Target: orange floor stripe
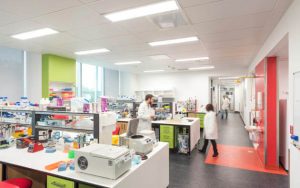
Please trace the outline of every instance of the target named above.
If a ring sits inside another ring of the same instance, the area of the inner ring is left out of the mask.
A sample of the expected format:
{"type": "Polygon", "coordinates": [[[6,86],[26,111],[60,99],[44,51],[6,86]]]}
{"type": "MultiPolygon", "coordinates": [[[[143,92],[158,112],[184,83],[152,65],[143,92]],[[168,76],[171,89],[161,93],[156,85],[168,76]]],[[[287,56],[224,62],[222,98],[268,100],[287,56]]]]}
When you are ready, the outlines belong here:
{"type": "Polygon", "coordinates": [[[258,157],[256,152],[254,148],[250,147],[243,147],[224,145],[218,145],[219,156],[216,158],[212,158],[213,152],[212,147],[210,147],[209,151],[206,158],[205,163],[215,165],[225,166],[228,167],[241,169],[269,173],[284,175],[287,175],[287,172],[283,169],[282,168],[276,169],[266,169],[258,157]]]}

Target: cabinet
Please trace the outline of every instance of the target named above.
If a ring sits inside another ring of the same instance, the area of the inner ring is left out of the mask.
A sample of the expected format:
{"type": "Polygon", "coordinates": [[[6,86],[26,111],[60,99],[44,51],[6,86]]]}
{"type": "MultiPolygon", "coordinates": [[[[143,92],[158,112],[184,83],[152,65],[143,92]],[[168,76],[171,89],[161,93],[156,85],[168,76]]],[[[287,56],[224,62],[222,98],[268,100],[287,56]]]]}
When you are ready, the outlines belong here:
{"type": "Polygon", "coordinates": [[[189,117],[195,118],[199,118],[200,120],[200,128],[204,128],[204,121],[205,113],[203,112],[188,112],[187,115],[189,117]]]}

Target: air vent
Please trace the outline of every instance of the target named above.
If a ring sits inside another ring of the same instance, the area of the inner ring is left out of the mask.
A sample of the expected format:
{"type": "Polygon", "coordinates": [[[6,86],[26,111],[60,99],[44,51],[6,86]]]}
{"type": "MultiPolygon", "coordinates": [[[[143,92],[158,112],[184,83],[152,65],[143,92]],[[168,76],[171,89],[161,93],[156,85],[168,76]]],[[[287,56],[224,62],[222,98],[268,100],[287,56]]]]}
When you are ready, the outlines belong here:
{"type": "Polygon", "coordinates": [[[174,11],[176,12],[167,13],[153,16],[149,17],[150,21],[157,25],[159,28],[164,29],[171,28],[175,28],[181,26],[188,25],[187,19],[185,19],[184,15],[179,11],[174,11]]]}

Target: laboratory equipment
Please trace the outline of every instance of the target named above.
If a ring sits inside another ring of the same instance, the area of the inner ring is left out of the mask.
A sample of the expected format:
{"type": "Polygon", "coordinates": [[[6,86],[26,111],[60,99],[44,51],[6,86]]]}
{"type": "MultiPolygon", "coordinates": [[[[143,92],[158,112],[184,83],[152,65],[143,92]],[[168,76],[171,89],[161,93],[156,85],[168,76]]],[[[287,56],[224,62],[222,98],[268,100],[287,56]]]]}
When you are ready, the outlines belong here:
{"type": "Polygon", "coordinates": [[[100,144],[93,144],[75,151],[75,171],[94,175],[99,176],[106,178],[112,179],[116,179],[129,170],[131,166],[132,157],[131,157],[129,149],[122,147],[100,144]]]}

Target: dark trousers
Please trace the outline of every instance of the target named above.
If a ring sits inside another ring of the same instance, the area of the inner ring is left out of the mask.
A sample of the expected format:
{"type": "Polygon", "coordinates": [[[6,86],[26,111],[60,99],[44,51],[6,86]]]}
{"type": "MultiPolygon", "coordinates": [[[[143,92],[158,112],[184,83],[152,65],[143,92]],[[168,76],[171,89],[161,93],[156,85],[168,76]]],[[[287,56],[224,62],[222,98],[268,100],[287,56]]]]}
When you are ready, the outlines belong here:
{"type": "Polygon", "coordinates": [[[218,154],[217,145],[216,140],[211,139],[213,140],[205,139],[204,144],[202,150],[203,151],[205,152],[207,148],[209,141],[210,141],[213,147],[214,154],[218,154]]]}
{"type": "Polygon", "coordinates": [[[223,119],[226,118],[227,120],[228,116],[228,110],[224,110],[223,109],[222,114],[221,118],[223,119]],[[225,118],[224,116],[225,113],[225,118]]]}

